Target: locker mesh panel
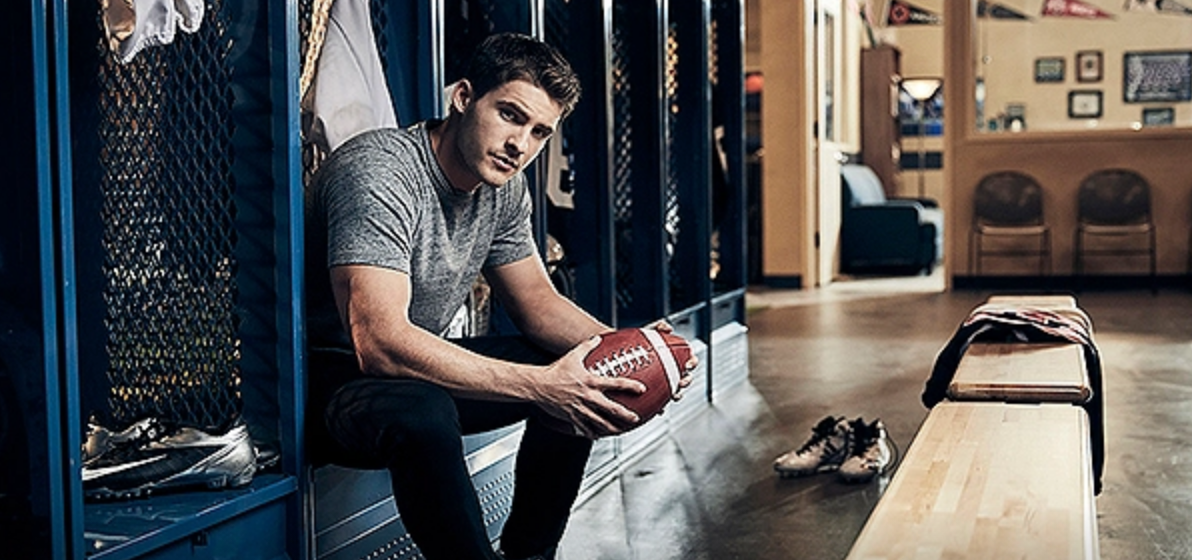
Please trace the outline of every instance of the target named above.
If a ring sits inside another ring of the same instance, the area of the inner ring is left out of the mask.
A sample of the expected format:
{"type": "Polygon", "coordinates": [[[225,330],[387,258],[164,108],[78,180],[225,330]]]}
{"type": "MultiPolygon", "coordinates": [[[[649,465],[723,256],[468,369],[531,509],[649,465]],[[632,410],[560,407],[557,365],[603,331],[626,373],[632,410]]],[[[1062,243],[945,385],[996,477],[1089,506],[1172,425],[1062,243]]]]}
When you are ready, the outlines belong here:
{"type": "Polygon", "coordinates": [[[682,307],[684,272],[679,269],[679,260],[675,256],[680,235],[679,196],[679,181],[677,173],[682,155],[677,153],[674,147],[680,110],[678,95],[679,82],[678,69],[679,47],[677,39],[677,28],[674,22],[668,24],[668,35],[666,43],[665,70],[665,89],[667,101],[667,112],[665,116],[666,136],[665,146],[667,167],[666,172],[666,186],[664,208],[664,224],[666,235],[666,256],[672,308],[682,307]]]}
{"type": "Polygon", "coordinates": [[[114,420],[127,423],[149,414],[208,427],[221,426],[239,411],[240,349],[238,330],[232,164],[232,94],[227,56],[230,46],[220,0],[209,1],[201,29],[194,34],[178,33],[173,44],[144,50],[129,64],[118,63],[100,43],[98,121],[103,263],[107,372],[111,387],[109,402],[114,420]]]}
{"type": "MultiPolygon", "coordinates": [[[[559,50],[566,60],[573,61],[575,53],[568,35],[570,27],[570,13],[568,7],[569,0],[549,0],[545,3],[544,14],[544,41],[559,50]]],[[[571,141],[571,119],[564,119],[558,132],[551,141],[563,142],[563,154],[570,160],[572,156],[568,146],[571,141]]],[[[570,190],[565,183],[562,189],[570,190]]],[[[593,92],[585,95],[595,95],[593,92]]]]}
{"type": "Polygon", "coordinates": [[[385,0],[370,0],[369,4],[370,10],[370,20],[375,43],[383,74],[388,77],[389,63],[387,56],[388,52],[388,36],[385,31],[388,25],[388,13],[385,0]]]}
{"type": "Polygon", "coordinates": [[[632,137],[630,59],[631,54],[625,36],[625,31],[619,20],[623,19],[623,6],[618,2],[615,6],[612,40],[612,81],[614,120],[614,149],[613,205],[615,237],[616,297],[619,308],[626,309],[633,305],[632,287],[633,272],[632,229],[632,137]]]}
{"type": "Polygon", "coordinates": [[[544,14],[544,37],[546,42],[562,52],[566,60],[573,60],[572,51],[568,38],[569,22],[568,0],[546,0],[544,14]]]}
{"type": "Polygon", "coordinates": [[[448,0],[445,9],[445,45],[444,66],[446,85],[461,79],[470,56],[478,44],[486,37],[494,32],[495,26],[493,20],[496,0],[448,0]]]}
{"type": "Polygon", "coordinates": [[[300,42],[299,53],[305,54],[307,51],[311,27],[311,19],[314,0],[298,0],[298,29],[300,42]]]}
{"type": "MultiPolygon", "coordinates": [[[[545,5],[544,12],[544,40],[560,51],[567,60],[574,61],[577,54],[572,46],[573,41],[569,40],[568,34],[570,29],[570,12],[568,6],[569,0],[548,0],[545,5]]],[[[574,192],[574,183],[575,179],[570,170],[574,169],[574,156],[571,149],[573,130],[572,126],[573,120],[569,118],[563,120],[560,128],[551,141],[562,143],[562,153],[569,163],[568,168],[569,172],[561,177],[560,188],[566,192],[574,192]]],[[[555,224],[549,224],[548,229],[552,234],[556,233],[549,227],[555,224]]],[[[596,95],[596,93],[587,93],[584,95],[596,95]]],[[[569,248],[564,246],[565,251],[569,248]]]]}
{"type": "Polygon", "coordinates": [[[718,23],[714,18],[710,23],[708,37],[708,77],[710,84],[714,87],[718,85],[719,64],[718,33],[718,23]]]}

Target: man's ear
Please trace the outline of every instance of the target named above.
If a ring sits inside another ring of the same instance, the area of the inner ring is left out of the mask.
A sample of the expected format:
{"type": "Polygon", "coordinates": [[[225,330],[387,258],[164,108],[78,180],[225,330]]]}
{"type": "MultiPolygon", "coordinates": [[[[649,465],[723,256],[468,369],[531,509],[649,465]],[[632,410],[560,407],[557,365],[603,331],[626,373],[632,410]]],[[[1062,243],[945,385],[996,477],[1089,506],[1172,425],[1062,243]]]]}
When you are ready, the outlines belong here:
{"type": "Polygon", "coordinates": [[[469,81],[465,79],[461,79],[454,84],[450,98],[451,109],[462,114],[472,100],[473,91],[469,81]]]}

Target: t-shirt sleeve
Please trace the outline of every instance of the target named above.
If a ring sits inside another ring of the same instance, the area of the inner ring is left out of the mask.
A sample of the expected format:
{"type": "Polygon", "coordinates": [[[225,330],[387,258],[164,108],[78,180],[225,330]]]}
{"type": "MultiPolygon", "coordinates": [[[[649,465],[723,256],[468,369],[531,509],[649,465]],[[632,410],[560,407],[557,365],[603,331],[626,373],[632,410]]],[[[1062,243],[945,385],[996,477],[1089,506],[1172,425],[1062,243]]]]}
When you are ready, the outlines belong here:
{"type": "Polygon", "coordinates": [[[510,190],[505,195],[500,213],[502,219],[498,225],[488,256],[484,264],[484,268],[493,268],[521,260],[536,253],[536,245],[534,241],[531,217],[532,203],[524,176],[518,175],[520,179],[502,188],[510,190]]]}
{"type": "Polygon", "coordinates": [[[418,222],[418,210],[414,183],[407,180],[399,162],[390,156],[381,154],[379,150],[357,150],[338,161],[338,172],[328,173],[323,190],[328,232],[328,267],[359,264],[388,268],[409,274],[411,266],[411,241],[418,222]]]}

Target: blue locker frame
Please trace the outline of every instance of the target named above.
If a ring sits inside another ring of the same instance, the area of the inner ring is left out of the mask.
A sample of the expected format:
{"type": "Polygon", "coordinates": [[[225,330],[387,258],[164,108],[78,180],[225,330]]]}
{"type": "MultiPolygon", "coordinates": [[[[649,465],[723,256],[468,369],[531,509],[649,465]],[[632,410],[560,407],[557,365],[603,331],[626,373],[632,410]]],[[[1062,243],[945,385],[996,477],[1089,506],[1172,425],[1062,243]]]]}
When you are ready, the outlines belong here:
{"type": "Polygon", "coordinates": [[[54,99],[49,95],[54,79],[50,47],[52,14],[42,2],[19,2],[4,23],[6,52],[11,53],[3,72],[8,85],[0,96],[12,110],[12,128],[1,157],[11,182],[9,202],[0,211],[0,378],[0,440],[7,463],[3,479],[4,527],[1,531],[10,549],[40,557],[61,558],[68,552],[70,512],[62,474],[67,471],[60,425],[63,391],[60,369],[59,278],[55,231],[58,208],[54,186],[55,167],[53,153],[56,134],[53,124],[54,99]]]}
{"type": "Polygon", "coordinates": [[[720,272],[712,284],[708,312],[709,327],[710,369],[718,375],[708,377],[707,398],[713,401],[716,392],[733,387],[748,378],[748,347],[746,339],[745,294],[748,281],[748,257],[746,224],[747,190],[745,166],[744,21],[744,0],[711,0],[711,17],[716,27],[712,43],[716,53],[715,76],[711,98],[713,126],[722,126],[724,131],[720,148],[724,153],[723,186],[726,192],[720,197],[714,197],[713,207],[721,209],[721,216],[713,222],[719,234],[719,254],[720,272]]]}
{"type": "Polygon", "coordinates": [[[744,296],[748,280],[746,218],[745,126],[744,61],[745,28],[743,0],[712,0],[712,18],[716,25],[715,46],[717,54],[717,82],[713,87],[712,101],[714,114],[719,111],[724,131],[722,146],[727,162],[725,171],[728,194],[725,198],[727,205],[720,224],[720,259],[723,279],[713,284],[713,329],[735,322],[741,324],[745,323],[744,296]]]}
{"type": "Polygon", "coordinates": [[[115,558],[221,555],[231,550],[250,555],[307,557],[307,539],[301,403],[304,399],[301,263],[302,199],[298,150],[296,3],[231,2],[238,14],[253,13],[255,26],[237,26],[238,41],[258,40],[268,46],[237,61],[235,116],[238,130],[233,141],[240,154],[264,154],[254,161],[239,156],[232,171],[239,186],[236,191],[239,307],[246,313],[238,335],[244,342],[244,367],[267,369],[273,377],[271,383],[281,450],[281,473],[260,475],[246,488],[219,492],[179,493],[128,502],[84,505],[79,475],[82,415],[79,405],[84,389],[80,364],[80,290],[77,266],[94,264],[90,256],[76,252],[77,240],[94,236],[92,219],[80,219],[76,195],[91,185],[76,182],[77,173],[96,165],[76,153],[80,138],[93,129],[95,115],[81,104],[88,99],[71,88],[88,82],[74,59],[87,57],[87,45],[71,45],[71,23],[94,23],[96,5],[55,0],[29,3],[36,121],[37,233],[41,249],[36,263],[41,278],[37,300],[42,301],[45,377],[44,390],[47,488],[51,547],[43,558],[115,558]]]}
{"type": "Polygon", "coordinates": [[[608,38],[612,32],[612,0],[569,2],[564,5],[575,24],[569,27],[567,39],[571,48],[570,61],[584,87],[584,92],[568,123],[571,133],[567,139],[574,155],[571,163],[574,179],[573,195],[577,208],[590,208],[590,212],[576,212],[569,222],[561,225],[576,242],[567,244],[568,257],[575,266],[575,290],[577,303],[606,324],[618,325],[615,268],[612,182],[613,174],[613,126],[611,48],[608,38]]]}

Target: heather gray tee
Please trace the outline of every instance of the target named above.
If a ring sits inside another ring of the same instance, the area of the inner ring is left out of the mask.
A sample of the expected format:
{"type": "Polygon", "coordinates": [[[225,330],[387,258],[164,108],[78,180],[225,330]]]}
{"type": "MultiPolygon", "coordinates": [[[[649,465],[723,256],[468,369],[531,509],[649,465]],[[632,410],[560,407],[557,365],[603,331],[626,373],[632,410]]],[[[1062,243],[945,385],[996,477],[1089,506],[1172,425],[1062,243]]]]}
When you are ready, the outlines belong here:
{"type": "Polygon", "coordinates": [[[531,225],[531,203],[524,175],[518,174],[504,186],[483,185],[471,194],[452,189],[434,157],[427,129],[439,123],[429,122],[402,129],[381,129],[364,133],[343,144],[323,162],[315,179],[308,206],[307,229],[313,236],[308,244],[308,335],[313,345],[347,346],[347,338],[338,319],[327,276],[329,267],[353,264],[383,267],[409,274],[411,285],[410,320],[415,324],[435,334],[443,334],[456,310],[464,303],[480,270],[507,264],[536,254],[531,225]],[[321,268],[317,263],[325,250],[321,268]]]}

